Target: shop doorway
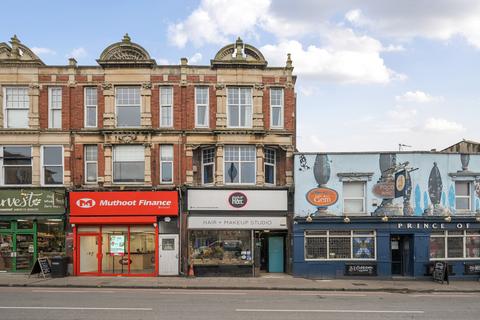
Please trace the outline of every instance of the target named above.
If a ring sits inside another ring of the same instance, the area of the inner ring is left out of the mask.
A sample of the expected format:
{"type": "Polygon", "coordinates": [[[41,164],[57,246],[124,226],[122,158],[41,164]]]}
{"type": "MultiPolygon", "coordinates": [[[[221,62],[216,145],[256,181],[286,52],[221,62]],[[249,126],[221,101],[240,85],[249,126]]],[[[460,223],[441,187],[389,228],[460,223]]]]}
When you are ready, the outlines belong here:
{"type": "Polygon", "coordinates": [[[256,258],[258,259],[260,267],[260,272],[277,273],[281,273],[285,272],[285,233],[265,232],[259,232],[257,241],[257,251],[258,253],[256,258]]]}
{"type": "Polygon", "coordinates": [[[159,275],[165,276],[172,275],[178,275],[179,271],[179,267],[178,242],[179,238],[178,234],[160,234],[159,237],[159,275]]]}
{"type": "Polygon", "coordinates": [[[35,257],[35,238],[33,233],[0,233],[0,271],[7,272],[28,272],[32,268],[35,257]]]}
{"type": "Polygon", "coordinates": [[[391,235],[390,239],[391,257],[391,270],[392,276],[404,276],[406,277],[413,276],[413,239],[412,235],[391,235]]]}

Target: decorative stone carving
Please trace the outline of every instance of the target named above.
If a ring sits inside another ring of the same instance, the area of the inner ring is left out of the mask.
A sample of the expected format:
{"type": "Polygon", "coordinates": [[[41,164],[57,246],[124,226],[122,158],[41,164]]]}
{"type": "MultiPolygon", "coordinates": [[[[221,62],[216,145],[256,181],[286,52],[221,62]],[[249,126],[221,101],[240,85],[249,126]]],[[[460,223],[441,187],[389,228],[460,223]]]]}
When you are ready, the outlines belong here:
{"type": "Polygon", "coordinates": [[[29,88],[32,89],[40,89],[40,85],[37,83],[33,83],[29,85],[29,88]]]}
{"type": "Polygon", "coordinates": [[[127,134],[123,135],[118,135],[117,138],[118,141],[125,144],[129,144],[132,143],[137,140],[137,136],[134,134],[127,134]]]}
{"type": "Polygon", "coordinates": [[[101,85],[104,91],[105,90],[110,90],[114,87],[113,86],[111,83],[105,82],[101,84],[101,85]]]}
{"type": "Polygon", "coordinates": [[[264,85],[263,83],[256,83],[254,86],[255,89],[257,90],[261,90],[263,91],[265,86],[264,85]]]}
{"type": "Polygon", "coordinates": [[[150,82],[145,82],[143,83],[142,84],[142,88],[145,89],[152,89],[152,83],[150,82]]]}
{"type": "Polygon", "coordinates": [[[104,50],[97,61],[102,67],[130,67],[134,66],[141,67],[153,67],[156,63],[145,49],[136,43],[131,42],[131,38],[126,33],[121,42],[118,42],[111,45],[104,50]]]}
{"type": "Polygon", "coordinates": [[[20,41],[15,34],[11,39],[11,47],[5,43],[0,43],[0,65],[5,66],[11,65],[38,66],[45,66],[41,59],[27,47],[20,42],[20,41]]]}
{"type": "Polygon", "coordinates": [[[236,42],[228,45],[219,50],[211,62],[212,67],[218,68],[227,67],[227,68],[234,67],[255,68],[259,68],[263,69],[267,67],[267,62],[264,57],[262,53],[256,48],[248,44],[244,44],[241,38],[239,37],[236,42]]]}
{"type": "Polygon", "coordinates": [[[217,90],[221,90],[225,89],[225,84],[219,83],[218,82],[215,86],[216,91],[217,90]]]}

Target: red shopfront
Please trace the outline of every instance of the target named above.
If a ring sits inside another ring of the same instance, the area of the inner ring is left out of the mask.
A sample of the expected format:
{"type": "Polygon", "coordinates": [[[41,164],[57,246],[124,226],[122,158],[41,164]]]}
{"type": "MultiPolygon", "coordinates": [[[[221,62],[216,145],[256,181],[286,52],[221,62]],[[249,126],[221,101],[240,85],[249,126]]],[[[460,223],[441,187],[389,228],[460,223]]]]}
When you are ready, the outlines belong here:
{"type": "Polygon", "coordinates": [[[176,191],[144,192],[70,192],[70,220],[74,233],[74,275],[141,276],[155,276],[159,274],[159,245],[159,234],[158,217],[164,218],[169,217],[174,218],[178,217],[178,195],[176,191]]]}

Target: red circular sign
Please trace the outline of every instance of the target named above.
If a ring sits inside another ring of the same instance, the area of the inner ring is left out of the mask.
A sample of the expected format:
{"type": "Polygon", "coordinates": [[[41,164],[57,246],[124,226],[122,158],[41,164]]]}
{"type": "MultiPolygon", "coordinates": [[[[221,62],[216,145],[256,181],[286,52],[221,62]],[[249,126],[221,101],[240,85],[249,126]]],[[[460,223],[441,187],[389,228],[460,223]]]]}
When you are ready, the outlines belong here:
{"type": "Polygon", "coordinates": [[[231,206],[235,208],[240,208],[244,207],[247,203],[248,200],[246,195],[244,193],[238,192],[234,192],[229,196],[228,201],[231,206]]]}

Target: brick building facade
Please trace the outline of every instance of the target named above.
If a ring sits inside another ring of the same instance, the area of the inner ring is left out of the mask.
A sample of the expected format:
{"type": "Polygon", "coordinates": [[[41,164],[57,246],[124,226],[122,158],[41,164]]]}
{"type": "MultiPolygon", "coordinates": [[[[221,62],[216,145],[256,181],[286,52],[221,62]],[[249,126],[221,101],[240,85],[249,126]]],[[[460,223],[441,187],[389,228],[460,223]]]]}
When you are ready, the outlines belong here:
{"type": "MultiPolygon", "coordinates": [[[[296,108],[293,67],[289,56],[284,67],[269,67],[260,50],[239,40],[222,48],[206,67],[189,65],[187,59],[182,58],[179,65],[157,65],[146,50],[125,35],[122,40],[107,47],[100,55],[97,66],[79,66],[73,58],[64,66],[48,66],[14,36],[9,44],[0,43],[0,143],[2,149],[0,182],[2,190],[26,189],[37,187],[56,187],[68,193],[89,191],[102,192],[120,191],[124,192],[177,191],[179,195],[180,218],[172,217],[181,234],[181,270],[189,269],[189,238],[187,230],[187,194],[189,189],[264,190],[289,190],[293,184],[293,153],[295,149],[295,122],[296,108]],[[6,155],[14,157],[14,166],[22,163],[30,168],[23,173],[30,177],[22,179],[15,177],[16,168],[9,167],[6,155]],[[61,162],[57,158],[57,152],[61,152],[61,162]]],[[[164,221],[164,217],[157,217],[156,236],[164,221]]],[[[81,239],[75,234],[72,245],[77,248],[81,239]]],[[[285,251],[288,258],[288,242],[285,235],[285,251]]],[[[67,219],[67,232],[73,223],[67,219]]],[[[128,227],[128,239],[133,231],[128,227]]],[[[7,220],[15,221],[9,213],[7,220]]]]}

